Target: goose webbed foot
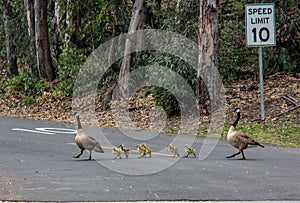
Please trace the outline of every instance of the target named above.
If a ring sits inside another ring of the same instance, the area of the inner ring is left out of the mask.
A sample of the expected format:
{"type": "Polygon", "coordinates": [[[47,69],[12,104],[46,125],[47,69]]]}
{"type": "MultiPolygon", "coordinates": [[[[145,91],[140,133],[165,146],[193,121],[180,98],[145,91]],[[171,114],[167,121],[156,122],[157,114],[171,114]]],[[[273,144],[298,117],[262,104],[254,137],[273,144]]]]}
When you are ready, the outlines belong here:
{"type": "Polygon", "coordinates": [[[79,158],[83,153],[84,149],[81,149],[80,155],[79,153],[77,156],[73,156],[73,158],[79,158]]]}
{"type": "Polygon", "coordinates": [[[228,158],[232,158],[240,154],[242,152],[239,152],[234,154],[230,156],[225,157],[227,158],[230,159],[228,158]]]}

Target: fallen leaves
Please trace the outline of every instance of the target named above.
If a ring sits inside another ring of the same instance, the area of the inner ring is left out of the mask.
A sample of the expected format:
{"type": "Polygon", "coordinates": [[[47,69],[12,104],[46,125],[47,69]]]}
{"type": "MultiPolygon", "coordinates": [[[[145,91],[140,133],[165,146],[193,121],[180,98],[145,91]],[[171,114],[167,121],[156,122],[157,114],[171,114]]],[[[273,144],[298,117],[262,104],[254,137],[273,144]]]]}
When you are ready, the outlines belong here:
{"type": "MultiPolygon", "coordinates": [[[[125,104],[121,113],[114,108],[110,108],[105,111],[100,107],[101,102],[96,102],[96,115],[97,123],[83,123],[86,124],[91,124],[106,128],[128,127],[140,130],[145,129],[156,131],[170,131],[175,132],[180,130],[181,121],[180,117],[167,118],[164,111],[159,107],[155,106],[154,98],[151,94],[146,96],[136,93],[125,104]],[[128,115],[133,125],[127,125],[125,121],[120,127],[120,117],[128,115]]],[[[22,118],[70,123],[74,123],[74,119],[72,115],[72,100],[61,95],[54,95],[48,92],[44,92],[34,97],[34,101],[31,105],[26,104],[26,99],[19,93],[6,93],[0,97],[0,115],[22,118]]],[[[298,78],[291,75],[278,75],[271,77],[265,79],[265,96],[266,122],[277,124],[281,124],[287,121],[294,123],[296,127],[299,127],[300,121],[299,117],[300,113],[300,108],[294,110],[280,116],[276,116],[294,106],[292,102],[283,98],[283,95],[287,93],[300,101],[300,78],[298,73],[298,78]]],[[[226,99],[227,121],[231,122],[233,119],[232,108],[241,107],[243,114],[240,124],[260,121],[260,100],[259,83],[250,79],[241,82],[237,82],[226,88],[226,99]]],[[[199,126],[204,123],[209,123],[211,117],[207,116],[200,116],[196,122],[199,126]]]]}

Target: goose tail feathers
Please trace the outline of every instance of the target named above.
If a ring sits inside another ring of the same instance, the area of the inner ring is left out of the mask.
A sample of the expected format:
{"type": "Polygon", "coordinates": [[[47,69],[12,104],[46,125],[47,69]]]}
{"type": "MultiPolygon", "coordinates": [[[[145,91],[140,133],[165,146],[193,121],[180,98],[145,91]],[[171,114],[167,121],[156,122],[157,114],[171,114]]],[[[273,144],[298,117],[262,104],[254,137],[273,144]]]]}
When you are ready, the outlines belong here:
{"type": "Polygon", "coordinates": [[[97,144],[94,149],[96,152],[100,153],[104,153],[104,151],[100,145],[101,144],[97,144]]]}

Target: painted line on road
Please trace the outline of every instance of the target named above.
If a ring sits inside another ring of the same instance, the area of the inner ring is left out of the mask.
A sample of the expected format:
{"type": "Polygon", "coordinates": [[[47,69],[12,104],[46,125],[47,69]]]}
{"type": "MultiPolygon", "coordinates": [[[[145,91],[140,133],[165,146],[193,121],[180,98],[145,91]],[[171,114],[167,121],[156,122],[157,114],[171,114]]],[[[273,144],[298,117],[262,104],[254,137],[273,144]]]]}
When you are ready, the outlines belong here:
{"type": "Polygon", "coordinates": [[[50,135],[54,135],[56,133],[51,132],[41,131],[34,130],[19,128],[12,128],[13,131],[19,131],[28,132],[37,133],[50,135]]]}
{"type": "Polygon", "coordinates": [[[22,128],[12,128],[13,131],[18,131],[29,132],[41,134],[53,135],[56,134],[76,134],[76,130],[72,129],[64,128],[35,128],[35,130],[28,129],[22,128]]]}
{"type": "Polygon", "coordinates": [[[35,128],[36,130],[44,132],[56,133],[61,134],[76,134],[77,130],[65,128],[35,128]]]}

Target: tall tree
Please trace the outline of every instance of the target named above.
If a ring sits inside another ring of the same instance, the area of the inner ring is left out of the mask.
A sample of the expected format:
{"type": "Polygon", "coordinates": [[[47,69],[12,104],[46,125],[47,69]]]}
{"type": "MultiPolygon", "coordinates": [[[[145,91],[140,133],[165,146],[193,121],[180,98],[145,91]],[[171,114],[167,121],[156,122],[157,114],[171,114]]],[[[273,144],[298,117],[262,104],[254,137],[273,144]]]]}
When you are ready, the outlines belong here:
{"type": "Polygon", "coordinates": [[[48,34],[47,13],[47,1],[45,0],[36,0],[34,1],[35,9],[35,39],[36,49],[37,61],[37,65],[39,76],[44,78],[50,81],[54,80],[55,76],[54,66],[53,66],[51,57],[50,52],[49,38],[48,34]]]}
{"type": "MultiPolygon", "coordinates": [[[[218,73],[213,73],[211,72],[217,69],[211,67],[218,67],[217,49],[218,47],[217,37],[218,35],[218,14],[217,12],[218,0],[200,0],[200,7],[198,29],[199,33],[198,42],[199,49],[198,66],[198,79],[201,83],[197,86],[198,88],[197,92],[198,94],[199,103],[204,109],[201,109],[202,113],[206,113],[208,104],[215,105],[209,101],[209,93],[213,92],[214,85],[218,85],[219,81],[214,81],[217,77],[209,77],[218,73]],[[205,77],[200,80],[201,75],[205,77]]],[[[211,102],[217,102],[216,100],[211,102]]]]}
{"type": "Polygon", "coordinates": [[[16,53],[15,52],[16,47],[14,43],[14,32],[13,27],[11,22],[13,18],[13,14],[12,7],[10,3],[10,0],[3,0],[3,5],[2,5],[4,20],[5,35],[6,43],[7,63],[8,69],[8,73],[9,77],[11,77],[19,74],[18,70],[16,53]]]}
{"type": "MultiPolygon", "coordinates": [[[[130,53],[132,52],[132,39],[130,39],[131,33],[133,33],[139,29],[143,28],[143,27],[149,19],[149,11],[144,0],[135,0],[134,2],[132,14],[130,23],[128,31],[128,34],[125,45],[124,56],[120,70],[119,76],[119,80],[122,80],[122,84],[120,87],[120,93],[123,97],[127,97],[128,95],[128,82],[129,82],[131,62],[132,58],[130,53]]],[[[143,43],[141,42],[139,41],[139,43],[143,43]]]]}
{"type": "Polygon", "coordinates": [[[61,50],[61,46],[62,42],[60,34],[60,26],[62,18],[62,15],[61,8],[59,0],[56,0],[54,4],[54,25],[53,38],[52,43],[53,41],[53,47],[56,60],[58,60],[59,56],[60,55],[62,51],[61,50]]]}
{"type": "Polygon", "coordinates": [[[31,63],[32,71],[37,77],[38,73],[36,61],[36,55],[35,36],[35,15],[34,4],[34,0],[24,0],[24,6],[26,14],[28,27],[28,33],[30,40],[30,53],[31,51],[30,57],[30,61],[32,61],[31,63]]]}
{"type": "Polygon", "coordinates": [[[24,4],[26,11],[27,20],[28,26],[28,31],[31,41],[31,48],[33,52],[34,56],[36,54],[35,41],[35,23],[34,6],[34,0],[24,0],[24,4]]]}

